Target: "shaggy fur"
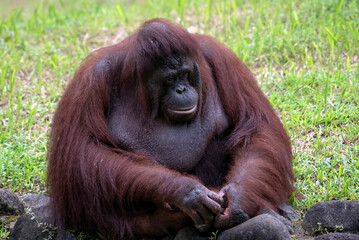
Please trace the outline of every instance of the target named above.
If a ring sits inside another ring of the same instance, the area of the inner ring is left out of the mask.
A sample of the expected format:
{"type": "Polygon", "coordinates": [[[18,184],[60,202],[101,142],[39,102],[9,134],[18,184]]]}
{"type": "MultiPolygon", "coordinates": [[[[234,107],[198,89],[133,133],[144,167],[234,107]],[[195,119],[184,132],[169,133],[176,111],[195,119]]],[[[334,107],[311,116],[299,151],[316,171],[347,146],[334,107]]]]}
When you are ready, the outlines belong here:
{"type": "MultiPolygon", "coordinates": [[[[242,209],[251,217],[256,216],[261,209],[268,207],[280,213],[279,207],[286,202],[294,190],[292,184],[294,180],[291,163],[292,157],[289,139],[281,123],[269,102],[257,85],[252,74],[230,49],[211,37],[204,35],[191,34],[178,25],[162,19],[154,19],[144,23],[137,31],[118,44],[100,49],[92,53],[78,70],[63,95],[53,119],[50,149],[48,153],[49,164],[48,173],[48,183],[54,212],[59,226],[83,229],[91,232],[98,231],[109,237],[132,237],[145,234],[152,234],[148,229],[156,229],[155,234],[165,234],[191,223],[182,213],[163,208],[151,212],[152,201],[163,204],[174,198],[188,187],[180,180],[188,176],[200,182],[194,173],[180,173],[155,163],[144,154],[130,152],[115,143],[109,130],[106,117],[111,108],[113,93],[120,89],[130,89],[123,99],[137,99],[143,121],[151,120],[151,113],[146,86],[146,76],[161,63],[166,56],[177,55],[189,56],[196,60],[201,71],[202,89],[202,107],[211,95],[216,92],[231,123],[225,145],[230,157],[227,169],[223,168],[214,169],[208,164],[208,171],[224,175],[225,179],[221,185],[206,183],[218,192],[226,185],[237,187],[240,194],[239,201],[235,203],[238,208],[242,209]]],[[[203,115],[204,111],[197,113],[203,115]]]]}

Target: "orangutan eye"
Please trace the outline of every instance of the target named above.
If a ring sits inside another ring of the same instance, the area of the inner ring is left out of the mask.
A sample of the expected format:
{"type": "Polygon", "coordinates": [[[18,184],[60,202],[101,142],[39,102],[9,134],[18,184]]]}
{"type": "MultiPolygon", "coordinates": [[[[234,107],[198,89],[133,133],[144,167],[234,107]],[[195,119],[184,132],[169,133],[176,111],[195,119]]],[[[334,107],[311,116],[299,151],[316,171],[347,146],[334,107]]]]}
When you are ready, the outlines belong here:
{"type": "Polygon", "coordinates": [[[170,83],[174,81],[174,77],[172,76],[168,76],[170,77],[167,77],[165,81],[167,82],[165,83],[170,83]]]}

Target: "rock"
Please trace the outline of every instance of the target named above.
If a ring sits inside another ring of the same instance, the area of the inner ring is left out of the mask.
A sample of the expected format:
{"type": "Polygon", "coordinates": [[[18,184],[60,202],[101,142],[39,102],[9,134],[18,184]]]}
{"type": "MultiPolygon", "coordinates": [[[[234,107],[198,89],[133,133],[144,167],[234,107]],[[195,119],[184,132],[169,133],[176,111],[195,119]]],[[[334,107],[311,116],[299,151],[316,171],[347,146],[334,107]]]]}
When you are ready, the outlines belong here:
{"type": "Polygon", "coordinates": [[[20,217],[17,221],[14,228],[11,233],[11,239],[16,240],[20,240],[25,239],[29,240],[46,239],[53,239],[55,235],[55,231],[56,229],[37,221],[36,217],[33,216],[29,214],[25,214],[20,217]]]}
{"type": "Polygon", "coordinates": [[[219,240],[229,240],[234,239],[249,240],[253,239],[270,240],[290,240],[291,238],[286,226],[282,222],[276,218],[268,214],[262,214],[251,219],[241,224],[227,230],[219,234],[217,238],[219,240]]]}
{"type": "Polygon", "coordinates": [[[199,232],[198,230],[191,226],[190,227],[186,227],[179,230],[174,239],[175,240],[189,240],[187,239],[196,240],[208,240],[208,237],[202,237],[199,232]]]}
{"type": "Polygon", "coordinates": [[[280,207],[280,210],[282,210],[283,214],[284,217],[290,221],[298,221],[300,218],[300,214],[294,210],[292,206],[285,204],[280,207]]]}
{"type": "Polygon", "coordinates": [[[30,215],[31,215],[35,216],[38,221],[44,223],[46,223],[54,225],[54,220],[51,208],[50,207],[50,198],[46,196],[37,194],[27,194],[20,197],[24,204],[29,210],[30,215]]]}
{"type": "Polygon", "coordinates": [[[302,226],[307,231],[312,233],[317,232],[324,230],[331,232],[337,231],[337,230],[349,232],[359,232],[359,201],[355,201],[337,200],[338,201],[321,202],[314,205],[310,208],[304,218],[302,226]]]}
{"type": "Polygon", "coordinates": [[[67,231],[58,231],[57,235],[56,236],[55,240],[75,240],[77,239],[75,235],[67,231]]]}
{"type": "Polygon", "coordinates": [[[264,209],[259,213],[262,214],[268,214],[278,219],[279,220],[286,226],[289,233],[292,234],[294,233],[293,226],[287,219],[271,209],[267,208],[268,209],[264,209]]]}
{"type": "Polygon", "coordinates": [[[345,233],[332,233],[330,234],[322,235],[315,238],[315,240],[359,240],[359,235],[355,234],[345,233]]]}
{"type": "MultiPolygon", "coordinates": [[[[21,197],[21,198],[25,205],[28,209],[28,213],[20,217],[17,221],[11,233],[11,238],[15,240],[18,239],[30,239],[28,240],[37,239],[53,239],[56,235],[56,228],[54,223],[53,215],[50,206],[50,198],[42,195],[34,194],[28,194],[21,197]]],[[[66,238],[66,233],[62,233],[65,237],[60,239],[72,239],[70,238],[66,238]]]]}
{"type": "Polygon", "coordinates": [[[207,233],[211,231],[212,229],[213,228],[211,224],[196,224],[195,223],[194,228],[201,233],[207,233]]]}
{"type": "Polygon", "coordinates": [[[22,196],[20,198],[24,204],[26,208],[28,208],[32,209],[42,207],[49,204],[50,200],[50,198],[44,195],[34,194],[35,193],[30,193],[22,196]]]}
{"type": "Polygon", "coordinates": [[[37,203],[33,202],[34,203],[33,208],[30,209],[29,213],[21,216],[17,221],[11,233],[11,239],[16,240],[20,240],[25,239],[30,240],[45,239],[68,240],[76,240],[77,238],[72,233],[65,231],[58,231],[54,224],[52,212],[47,201],[46,205],[46,197],[44,198],[38,198],[42,200],[37,203]]]}
{"type": "MultiPolygon", "coordinates": [[[[28,209],[26,214],[23,215],[18,218],[11,232],[11,239],[18,240],[26,239],[27,240],[47,239],[64,240],[76,240],[77,238],[71,233],[67,231],[58,231],[54,224],[53,215],[50,207],[50,198],[46,196],[37,194],[28,194],[24,195],[19,198],[10,191],[6,190],[0,189],[0,215],[20,215],[24,213],[24,206],[28,209]]],[[[8,216],[5,216],[0,218],[2,224],[8,224],[7,220],[8,216]]]]}
{"type": "Polygon", "coordinates": [[[24,213],[24,207],[20,200],[19,199],[15,194],[8,190],[0,189],[0,215],[19,215],[23,213],[24,213]]]}

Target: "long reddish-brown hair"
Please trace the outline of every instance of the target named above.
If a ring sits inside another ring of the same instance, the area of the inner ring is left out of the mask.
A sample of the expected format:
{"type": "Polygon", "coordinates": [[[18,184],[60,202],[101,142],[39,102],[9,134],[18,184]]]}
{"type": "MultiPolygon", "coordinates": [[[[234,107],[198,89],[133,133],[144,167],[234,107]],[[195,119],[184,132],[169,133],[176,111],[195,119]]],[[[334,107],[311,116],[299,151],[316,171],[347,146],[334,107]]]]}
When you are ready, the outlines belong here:
{"type": "Polygon", "coordinates": [[[268,100],[258,87],[251,73],[230,49],[209,36],[191,34],[178,25],[162,19],[154,19],[144,23],[138,30],[118,44],[97,50],[90,55],[78,70],[63,95],[53,119],[49,151],[48,184],[54,212],[58,224],[63,227],[70,227],[102,232],[109,236],[117,235],[126,236],[133,234],[136,219],[131,216],[131,212],[135,211],[133,203],[138,199],[155,199],[161,202],[167,195],[176,191],[171,184],[180,173],[167,169],[142,155],[129,152],[119,146],[113,141],[107,123],[106,117],[111,105],[111,93],[117,89],[123,88],[136,89],[134,96],[123,96],[123,98],[136,98],[143,111],[142,117],[145,122],[149,117],[148,95],[146,89],[146,76],[157,67],[165,57],[175,54],[192,57],[197,62],[201,72],[203,105],[213,91],[218,91],[223,106],[234,127],[226,144],[233,158],[227,178],[227,182],[235,182],[241,170],[254,173],[238,180],[243,187],[244,196],[241,206],[250,216],[255,216],[263,205],[278,211],[279,206],[285,202],[294,189],[291,183],[294,179],[291,166],[291,151],[288,137],[268,100]]]}

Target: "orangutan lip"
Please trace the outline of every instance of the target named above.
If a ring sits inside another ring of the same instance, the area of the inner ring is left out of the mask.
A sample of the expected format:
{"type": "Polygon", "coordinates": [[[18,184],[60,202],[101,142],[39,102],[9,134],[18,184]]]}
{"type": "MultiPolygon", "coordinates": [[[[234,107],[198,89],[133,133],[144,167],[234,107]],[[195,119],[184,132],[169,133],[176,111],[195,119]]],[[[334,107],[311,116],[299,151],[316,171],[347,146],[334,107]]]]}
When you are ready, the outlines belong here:
{"type": "Polygon", "coordinates": [[[173,109],[168,108],[168,111],[174,114],[184,115],[191,114],[195,112],[197,108],[197,105],[194,106],[188,109],[180,109],[182,110],[175,109],[177,110],[173,109]]]}

